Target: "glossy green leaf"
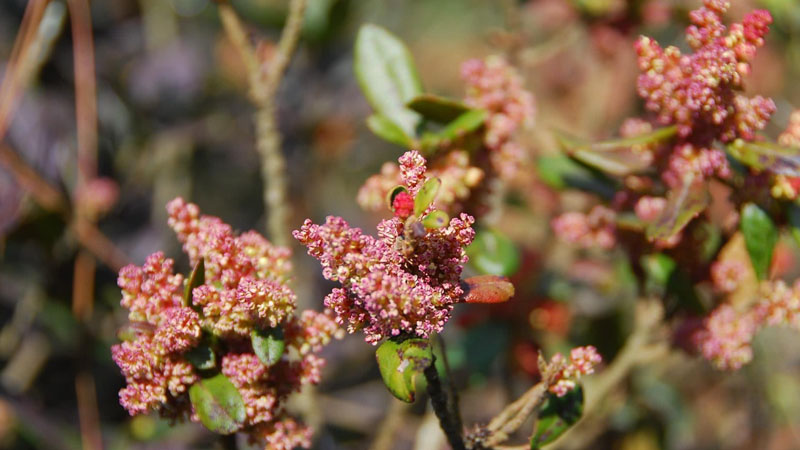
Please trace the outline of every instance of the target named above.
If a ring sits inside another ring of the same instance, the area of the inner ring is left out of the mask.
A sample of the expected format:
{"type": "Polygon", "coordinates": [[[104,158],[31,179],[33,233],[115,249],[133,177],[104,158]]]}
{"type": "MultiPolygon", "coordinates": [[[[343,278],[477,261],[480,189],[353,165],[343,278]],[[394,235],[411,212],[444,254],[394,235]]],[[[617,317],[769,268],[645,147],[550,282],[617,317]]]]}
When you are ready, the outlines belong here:
{"type": "Polygon", "coordinates": [[[190,400],[200,420],[209,430],[221,434],[230,434],[236,432],[246,420],[246,414],[244,402],[238,390],[226,376],[220,373],[212,377],[200,379],[189,388],[189,394],[190,400]]]}
{"type": "Polygon", "coordinates": [[[536,169],[538,177],[546,184],[556,189],[563,189],[572,188],[596,194],[606,199],[611,199],[616,191],[615,183],[607,177],[565,155],[543,156],[537,159],[536,169]]]}
{"type": "Polygon", "coordinates": [[[768,214],[756,205],[752,203],[748,203],[742,208],[740,222],[740,228],[745,239],[745,244],[752,264],[759,279],[767,279],[774,249],[779,237],[778,229],[777,228],[768,214]]]}
{"type": "Polygon", "coordinates": [[[204,259],[201,258],[186,281],[183,297],[183,303],[187,306],[192,306],[192,293],[193,289],[202,285],[205,283],[205,272],[204,259]]]}
{"type": "Polygon", "coordinates": [[[452,121],[464,113],[470,110],[470,107],[459,101],[430,94],[423,94],[414,98],[408,102],[407,106],[424,117],[435,122],[444,124],[452,121]]]}
{"type": "Polygon", "coordinates": [[[647,276],[647,289],[652,293],[664,297],[665,308],[668,315],[679,311],[690,312],[699,314],[707,311],[701,302],[691,279],[685,271],[679,267],[673,258],[662,253],[655,254],[646,255],[641,258],[641,264],[647,276]]]}
{"type": "Polygon", "coordinates": [[[531,450],[539,450],[543,445],[553,442],[565,432],[581,418],[583,412],[584,398],[582,386],[578,385],[562,397],[549,393],[546,401],[539,413],[534,434],[531,440],[531,450]]]}
{"type": "Polygon", "coordinates": [[[366,123],[368,128],[377,136],[387,141],[409,149],[413,144],[414,140],[406,134],[402,128],[382,114],[373,114],[367,118],[366,123]]]}
{"type": "Polygon", "coordinates": [[[700,180],[692,179],[687,179],[682,186],[668,192],[666,199],[667,203],[660,217],[647,228],[647,237],[651,240],[667,240],[679,233],[693,219],[705,210],[709,202],[709,196],[706,184],[700,180]]]}
{"type": "Polygon", "coordinates": [[[430,229],[436,229],[441,228],[449,224],[449,218],[448,214],[443,211],[439,210],[434,210],[421,219],[421,221],[424,227],[430,229]]]}
{"type": "Polygon", "coordinates": [[[366,24],[361,27],[356,38],[354,60],[354,70],[359,83],[367,99],[377,113],[381,114],[396,124],[409,136],[414,136],[421,117],[406,106],[407,102],[422,94],[422,86],[411,54],[403,42],[388,31],[376,25],[366,24]]]}
{"type": "Polygon", "coordinates": [[[402,340],[388,339],[379,346],[376,352],[376,356],[380,372],[384,382],[388,389],[396,398],[409,403],[414,401],[416,389],[415,382],[417,375],[423,372],[432,362],[432,352],[428,340],[416,338],[402,340]]]}
{"type": "Polygon", "coordinates": [[[668,139],[675,135],[677,129],[673,126],[659,129],[649,133],[629,138],[617,139],[598,142],[585,142],[561,133],[555,133],[563,149],[575,159],[587,165],[612,175],[621,176],[638,173],[650,168],[652,164],[651,157],[648,152],[643,151],[643,147],[668,139]]]}
{"type": "Polygon", "coordinates": [[[434,177],[427,179],[414,198],[414,215],[418,217],[432,204],[436,197],[441,186],[441,179],[434,177]]]}
{"type": "Polygon", "coordinates": [[[670,257],[662,253],[655,253],[657,254],[646,255],[641,258],[641,264],[647,276],[648,281],[661,286],[665,287],[669,279],[676,267],[675,261],[670,257]]]}
{"type": "Polygon", "coordinates": [[[515,294],[515,289],[513,285],[506,277],[493,275],[481,275],[464,279],[461,284],[464,291],[463,299],[467,303],[500,303],[509,300],[515,294]]]}
{"type": "Polygon", "coordinates": [[[285,350],[285,341],[283,331],[280,327],[263,330],[257,328],[251,332],[251,342],[254,352],[262,363],[267,366],[271,366],[280,360],[285,350]]]}
{"type": "Polygon", "coordinates": [[[511,276],[518,270],[520,262],[520,253],[513,241],[504,234],[499,231],[491,229],[479,229],[476,233],[475,238],[471,244],[465,249],[469,258],[469,264],[482,274],[487,274],[503,276],[511,276]]]}
{"type": "Polygon", "coordinates": [[[800,148],[791,148],[783,147],[771,142],[766,141],[752,142],[745,142],[739,138],[727,147],[729,154],[742,163],[759,171],[767,171],[778,174],[794,177],[800,176],[800,148]]]}
{"type": "Polygon", "coordinates": [[[439,138],[452,141],[460,138],[479,129],[485,122],[488,117],[488,112],[481,109],[473,109],[465,112],[460,115],[436,134],[439,138]]]}
{"type": "Polygon", "coordinates": [[[216,357],[212,348],[207,345],[202,344],[187,351],[184,355],[187,361],[195,368],[201,370],[209,370],[216,367],[216,357]]]}

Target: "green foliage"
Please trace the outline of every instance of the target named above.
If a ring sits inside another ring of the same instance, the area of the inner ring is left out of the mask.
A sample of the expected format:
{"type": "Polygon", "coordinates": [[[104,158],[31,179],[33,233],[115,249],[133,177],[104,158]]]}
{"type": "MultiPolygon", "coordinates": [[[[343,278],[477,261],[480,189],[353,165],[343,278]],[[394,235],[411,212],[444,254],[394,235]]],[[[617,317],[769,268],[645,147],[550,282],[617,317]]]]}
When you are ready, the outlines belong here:
{"type": "Polygon", "coordinates": [[[479,273],[502,276],[511,276],[517,271],[520,263],[520,255],[516,246],[513,241],[500,231],[492,229],[481,229],[476,232],[474,241],[466,249],[470,265],[476,269],[479,273]]]}
{"type": "Polygon", "coordinates": [[[553,188],[562,190],[572,188],[595,194],[605,199],[611,199],[616,191],[616,184],[597,170],[591,169],[563,154],[538,157],[536,167],[537,174],[542,181],[553,188]]]}
{"type": "Polygon", "coordinates": [[[406,148],[409,148],[413,146],[414,140],[399,126],[393,121],[381,114],[373,114],[367,118],[366,123],[368,128],[377,136],[387,141],[406,148]]]}
{"type": "Polygon", "coordinates": [[[280,360],[285,350],[285,341],[282,328],[278,327],[264,330],[256,329],[251,332],[251,342],[254,352],[262,363],[267,366],[271,366],[280,360]]]}
{"type": "Polygon", "coordinates": [[[800,176],[800,149],[796,148],[787,148],[768,141],[745,142],[741,140],[737,140],[727,146],[728,152],[732,157],[747,166],[760,171],[768,171],[777,174],[781,174],[792,177],[800,176]]]}
{"type": "Polygon", "coordinates": [[[759,279],[767,279],[774,249],[779,237],[778,230],[769,215],[756,205],[752,203],[748,203],[742,207],[740,222],[740,227],[745,239],[746,247],[752,264],[759,279]]]}
{"type": "Polygon", "coordinates": [[[375,111],[394,123],[408,136],[415,136],[421,117],[406,106],[407,102],[422,94],[422,86],[411,54],[403,42],[385,29],[372,24],[367,24],[362,26],[357,35],[355,44],[354,67],[355,73],[362,90],[375,111]]]}
{"type": "Polygon", "coordinates": [[[211,347],[207,345],[201,344],[185,353],[186,360],[194,367],[199,370],[208,370],[216,368],[216,355],[211,347]]]}
{"type": "Polygon", "coordinates": [[[667,203],[660,217],[647,228],[647,237],[651,240],[667,240],[680,233],[689,222],[705,210],[709,202],[709,197],[707,185],[698,179],[687,177],[679,188],[670,190],[666,197],[667,203]]]}
{"type": "Polygon", "coordinates": [[[414,215],[418,217],[431,205],[435,199],[441,186],[441,179],[434,177],[426,180],[422,187],[418,191],[414,199],[414,215]]]}
{"type": "Polygon", "coordinates": [[[439,210],[434,210],[421,219],[421,221],[424,227],[430,229],[436,229],[441,228],[445,226],[449,223],[449,218],[448,214],[443,211],[439,210]]]}
{"type": "Polygon", "coordinates": [[[417,375],[424,371],[432,362],[432,351],[428,340],[416,338],[403,339],[388,339],[379,346],[376,352],[376,356],[380,372],[385,385],[395,397],[405,402],[414,402],[416,390],[415,382],[417,375]]]}
{"type": "Polygon", "coordinates": [[[552,442],[558,438],[580,419],[583,413],[584,401],[583,388],[579,385],[560,398],[550,392],[538,416],[534,434],[531,440],[531,449],[536,450],[540,449],[542,446],[552,442]]]}
{"type": "Polygon", "coordinates": [[[192,271],[189,277],[186,281],[183,297],[183,302],[185,306],[193,307],[192,298],[192,293],[193,289],[202,285],[205,283],[205,267],[204,260],[202,257],[192,271]]]}
{"type": "Polygon", "coordinates": [[[226,376],[220,373],[208,378],[204,378],[193,384],[189,389],[190,400],[201,421],[209,430],[221,434],[230,434],[236,432],[244,422],[246,418],[246,414],[244,402],[238,390],[226,376]]]}
{"type": "Polygon", "coordinates": [[[455,100],[431,94],[423,94],[414,98],[408,102],[407,106],[429,120],[443,124],[449,123],[470,110],[469,106],[455,100]]]}

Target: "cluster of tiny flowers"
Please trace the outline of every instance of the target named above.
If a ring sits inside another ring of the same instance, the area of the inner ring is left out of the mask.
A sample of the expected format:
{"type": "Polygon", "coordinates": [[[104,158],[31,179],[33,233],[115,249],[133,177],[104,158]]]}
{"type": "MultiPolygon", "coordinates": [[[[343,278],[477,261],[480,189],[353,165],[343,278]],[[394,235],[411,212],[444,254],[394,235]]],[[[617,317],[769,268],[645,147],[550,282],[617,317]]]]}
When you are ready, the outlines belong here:
{"type": "Polygon", "coordinates": [[[294,315],[294,294],[286,284],[290,270],[288,249],[275,247],[253,230],[236,237],[230,226],[215,217],[201,216],[198,207],[179,198],[168,204],[169,224],[176,231],[193,265],[204,262],[204,280],[185,301],[182,293],[188,280],[173,271],[173,261],[160,253],[152,254],[141,268],[131,264],[120,271],[118,283],[122,291],[122,304],[129,312],[131,339],[112,347],[112,356],[126,378],[127,385],[120,393],[121,404],[133,415],[155,411],[174,418],[200,419],[188,398],[188,388],[206,372],[194,367],[186,357],[186,353],[204,341],[214,342],[212,350],[219,369],[237,389],[246,406],[246,418],[239,430],[271,449],[292,449],[299,445],[309,446],[311,430],[295,422],[283,409],[284,400],[305,385],[319,382],[323,360],[315,354],[334,337],[340,337],[342,333],[330,312],[304,311],[299,317],[294,315]],[[286,350],[279,361],[267,366],[257,357],[250,343],[250,332],[276,327],[282,328],[286,350]],[[215,341],[204,338],[203,333],[216,335],[215,341]]]}
{"type": "Polygon", "coordinates": [[[741,94],[744,78],[750,71],[750,64],[758,48],[764,44],[764,37],[772,20],[767,11],[757,10],[746,15],[741,23],[736,23],[726,27],[720,19],[729,6],[729,1],[705,0],[702,7],[690,13],[691,26],[687,27],[687,40],[694,53],[685,55],[675,46],[663,48],[651,38],[641,37],[636,45],[641,73],[637,82],[639,94],[646,100],[646,107],[657,114],[660,124],[676,124],[680,140],[671,156],[665,180],[670,186],[678,185],[687,174],[706,176],[714,175],[726,177],[729,171],[724,153],[710,147],[714,139],[729,143],[735,139],[754,140],[756,132],[762,129],[775,109],[774,101],[759,96],[748,98],[741,94]]]}
{"type": "MultiPolygon", "coordinates": [[[[484,177],[484,170],[470,165],[469,154],[463,150],[453,150],[435,161],[427,172],[428,176],[439,178],[441,183],[436,203],[436,207],[449,213],[455,213],[462,209],[462,203],[469,198],[473,188],[479,185],[484,177]]],[[[382,211],[386,206],[386,198],[390,190],[402,182],[400,167],[396,162],[386,162],[382,167],[380,173],[369,177],[357,194],[357,203],[364,209],[370,211],[382,211]]]]}
{"type": "MultiPolygon", "coordinates": [[[[302,227],[294,232],[295,238],[308,248],[308,253],[320,261],[325,279],[341,283],[342,287],[334,289],[325,299],[325,305],[335,312],[339,323],[345,325],[350,333],[363,328],[368,342],[375,344],[384,338],[404,334],[426,337],[441,330],[449,318],[454,303],[458,302],[464,293],[460,285],[462,268],[467,259],[464,249],[474,239],[473,218],[465,214],[452,218],[447,226],[431,229],[425,228],[409,207],[426,178],[425,160],[418,152],[407,152],[399,159],[401,179],[408,191],[395,198],[395,216],[378,224],[378,238],[363,234],[361,229],[350,227],[343,218],[330,216],[320,226],[307,219],[302,227]]],[[[432,211],[433,206],[429,206],[422,216],[432,211]]]]}
{"type": "Polygon", "coordinates": [[[602,358],[594,346],[587,346],[583,347],[577,347],[571,350],[570,355],[569,362],[565,362],[562,354],[558,353],[552,357],[550,364],[564,364],[563,368],[555,378],[555,382],[549,387],[549,391],[561,397],[570,391],[575,388],[577,380],[581,377],[593,373],[596,365],[602,363],[602,358]]]}
{"type": "Polygon", "coordinates": [[[723,260],[714,262],[711,267],[711,278],[715,290],[721,293],[729,293],[736,290],[744,276],[746,268],[744,262],[737,260],[723,260]]]}
{"type": "Polygon", "coordinates": [[[695,340],[703,356],[711,361],[717,368],[725,370],[737,370],[752,360],[753,354],[751,343],[756,333],[765,326],[785,325],[800,330],[800,280],[790,287],[782,280],[772,282],[764,282],[761,287],[760,299],[744,311],[738,311],[730,304],[723,304],[714,310],[705,321],[703,329],[695,335],[695,340]]]}
{"type": "Polygon", "coordinates": [[[273,246],[254,230],[236,237],[231,227],[216,217],[201,215],[197,206],[186,202],[181,198],[176,198],[167,205],[169,216],[168,223],[176,233],[193,266],[204,260],[206,282],[192,291],[192,300],[195,305],[202,308],[203,325],[218,335],[227,336],[237,335],[247,337],[252,329],[275,327],[291,314],[295,307],[295,295],[286,284],[291,269],[290,250],[273,246]]]}
{"type": "Polygon", "coordinates": [[[490,151],[490,158],[493,168],[502,178],[509,179],[515,175],[523,158],[524,152],[519,143],[512,137],[520,126],[529,124],[533,121],[535,114],[533,95],[524,89],[521,77],[504,59],[498,56],[492,56],[484,60],[474,59],[464,62],[461,69],[461,75],[467,86],[466,103],[471,106],[487,110],[489,114],[486,125],[485,144],[490,151]]]}
{"type": "Polygon", "coordinates": [[[586,248],[597,247],[605,249],[612,248],[616,242],[615,228],[616,212],[602,205],[597,205],[587,214],[576,212],[564,213],[553,220],[551,225],[557,236],[565,241],[586,248]]]}

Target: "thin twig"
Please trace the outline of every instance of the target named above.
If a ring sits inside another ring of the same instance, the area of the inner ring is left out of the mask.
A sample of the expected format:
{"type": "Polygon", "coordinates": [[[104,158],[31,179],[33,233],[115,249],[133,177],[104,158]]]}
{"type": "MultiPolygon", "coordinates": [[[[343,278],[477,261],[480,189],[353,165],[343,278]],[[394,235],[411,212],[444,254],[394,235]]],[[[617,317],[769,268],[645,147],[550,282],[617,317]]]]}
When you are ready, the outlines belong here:
{"type": "Polygon", "coordinates": [[[302,27],[306,0],[292,0],[289,5],[288,16],[276,51],[263,68],[247,37],[244,27],[233,9],[226,0],[219,3],[220,14],[224,29],[241,56],[248,72],[251,99],[257,108],[255,115],[256,133],[257,139],[256,146],[261,159],[261,172],[264,185],[263,198],[267,214],[267,228],[269,237],[276,245],[288,246],[289,240],[286,167],[285,159],[281,149],[281,138],[277,125],[275,95],[296,47],[302,27]]]}
{"type": "Polygon", "coordinates": [[[68,0],[73,41],[73,50],[75,85],[75,100],[77,135],[77,165],[78,171],[77,184],[78,188],[96,176],[97,168],[97,115],[94,53],[91,18],[88,0],[68,0]]]}
{"type": "Polygon", "coordinates": [[[446,394],[442,386],[435,364],[435,356],[428,367],[423,371],[427,382],[427,391],[431,398],[431,404],[443,430],[453,450],[466,450],[463,438],[463,428],[461,418],[458,411],[454,412],[450,410],[448,399],[446,394]]]}

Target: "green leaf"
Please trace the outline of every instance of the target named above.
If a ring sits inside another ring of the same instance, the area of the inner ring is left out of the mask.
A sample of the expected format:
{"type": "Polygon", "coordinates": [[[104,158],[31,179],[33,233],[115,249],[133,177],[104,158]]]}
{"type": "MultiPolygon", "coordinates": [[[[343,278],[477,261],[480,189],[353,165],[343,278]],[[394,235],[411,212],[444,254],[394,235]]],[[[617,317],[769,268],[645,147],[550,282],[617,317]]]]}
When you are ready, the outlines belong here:
{"type": "Polygon", "coordinates": [[[676,262],[670,257],[662,253],[657,253],[655,254],[642,256],[641,260],[641,264],[647,276],[648,282],[664,287],[666,286],[670,278],[676,267],[676,262]]]}
{"type": "Polygon", "coordinates": [[[238,390],[226,376],[220,373],[212,377],[200,379],[189,388],[189,394],[190,400],[201,421],[209,430],[221,434],[230,434],[239,430],[246,418],[246,414],[244,402],[238,390]]]}
{"type": "Polygon", "coordinates": [[[384,382],[388,389],[396,398],[409,403],[414,401],[416,388],[415,383],[416,376],[427,368],[432,362],[432,351],[427,339],[411,338],[400,341],[395,339],[388,339],[379,346],[376,352],[376,356],[380,372],[384,382]]]}
{"type": "Polygon", "coordinates": [[[202,285],[205,283],[205,273],[204,260],[202,257],[196,265],[186,282],[183,297],[183,304],[186,306],[193,306],[192,299],[192,293],[193,289],[202,285]]]}
{"type": "Polygon", "coordinates": [[[438,123],[447,123],[452,121],[464,113],[470,110],[470,107],[459,101],[438,96],[431,94],[422,94],[414,98],[406,104],[411,109],[428,119],[438,123]]]}
{"type": "Polygon", "coordinates": [[[727,147],[729,153],[733,158],[750,167],[759,171],[767,171],[792,177],[796,177],[800,176],[800,149],[783,147],[768,141],[752,142],[745,142],[739,138],[727,147]]]}
{"type": "Polygon", "coordinates": [[[449,224],[449,218],[448,214],[443,211],[439,210],[434,210],[421,219],[421,221],[424,227],[430,229],[436,229],[441,228],[449,224]]]}
{"type": "Polygon", "coordinates": [[[707,312],[695,290],[693,282],[686,272],[670,257],[662,253],[657,253],[643,256],[640,261],[647,276],[647,290],[664,297],[665,306],[668,316],[680,310],[699,314],[707,312]]]}
{"type": "Polygon", "coordinates": [[[251,341],[254,352],[262,363],[267,366],[271,366],[280,360],[285,350],[285,343],[283,330],[279,327],[264,330],[258,329],[254,329],[251,333],[251,341]]]}
{"type": "Polygon", "coordinates": [[[435,199],[441,185],[441,179],[434,177],[427,179],[414,198],[414,215],[418,217],[432,204],[435,199]]]}
{"type": "Polygon", "coordinates": [[[368,128],[377,136],[384,140],[406,148],[412,147],[414,142],[412,138],[408,136],[402,128],[382,114],[373,114],[367,118],[366,123],[368,128]]]}
{"type": "Polygon", "coordinates": [[[745,244],[752,264],[759,279],[767,279],[774,249],[779,237],[778,230],[769,215],[756,205],[751,202],[743,206],[741,214],[740,225],[741,230],[745,239],[745,244]]]}
{"type": "Polygon", "coordinates": [[[505,277],[493,275],[481,275],[464,279],[461,284],[464,291],[463,299],[467,303],[500,303],[509,300],[515,294],[515,289],[512,283],[505,277]]]}
{"type": "Polygon", "coordinates": [[[496,230],[490,229],[479,229],[476,233],[475,239],[466,249],[470,265],[474,267],[479,273],[503,276],[511,276],[517,271],[520,263],[520,254],[514,242],[502,233],[496,230]]]}
{"type": "Polygon", "coordinates": [[[534,434],[531,440],[531,450],[539,450],[542,446],[554,441],[559,437],[578,421],[582,415],[584,402],[583,388],[579,385],[560,398],[554,394],[550,393],[547,398],[539,414],[534,434]]]}
{"type": "Polygon", "coordinates": [[[660,217],[647,228],[647,237],[651,240],[668,240],[683,230],[685,226],[705,209],[709,202],[709,195],[705,184],[700,180],[687,177],[683,185],[678,188],[669,191],[666,198],[667,203],[660,217]]]}
{"type": "Polygon", "coordinates": [[[488,112],[481,109],[472,109],[461,114],[436,134],[438,138],[453,141],[479,129],[485,122],[488,117],[488,112]]]}
{"type": "Polygon", "coordinates": [[[573,188],[596,194],[606,199],[611,199],[617,190],[614,182],[594,169],[590,169],[565,155],[561,154],[552,156],[542,156],[537,159],[536,170],[539,177],[542,181],[553,188],[561,190],[569,188],[573,188]]]}
{"type": "Polygon", "coordinates": [[[354,70],[359,83],[367,99],[377,113],[381,114],[396,124],[409,136],[416,136],[416,129],[421,119],[417,113],[406,107],[406,103],[422,93],[422,86],[411,54],[402,41],[383,28],[367,23],[361,27],[356,38],[354,60],[354,70]]]}
{"type": "Polygon", "coordinates": [[[213,350],[210,346],[202,344],[193,348],[184,354],[187,361],[198,370],[209,370],[216,367],[216,357],[213,350]]]}
{"type": "Polygon", "coordinates": [[[652,166],[652,158],[644,147],[670,138],[676,134],[677,128],[673,126],[659,129],[649,133],[629,138],[617,139],[598,142],[585,142],[558,132],[556,136],[563,149],[574,158],[591,167],[616,176],[623,176],[644,171],[652,166]]]}

